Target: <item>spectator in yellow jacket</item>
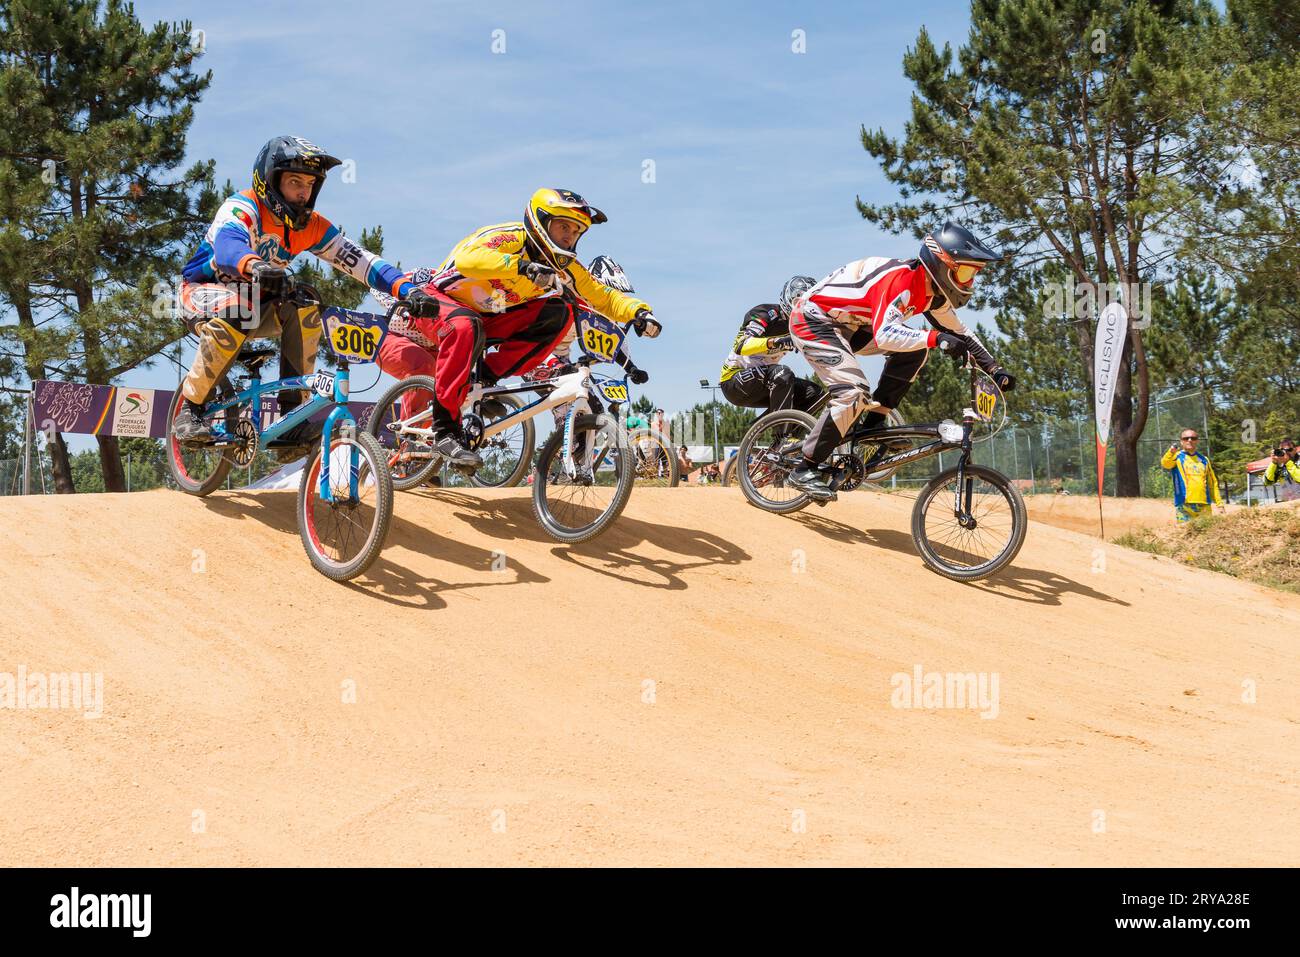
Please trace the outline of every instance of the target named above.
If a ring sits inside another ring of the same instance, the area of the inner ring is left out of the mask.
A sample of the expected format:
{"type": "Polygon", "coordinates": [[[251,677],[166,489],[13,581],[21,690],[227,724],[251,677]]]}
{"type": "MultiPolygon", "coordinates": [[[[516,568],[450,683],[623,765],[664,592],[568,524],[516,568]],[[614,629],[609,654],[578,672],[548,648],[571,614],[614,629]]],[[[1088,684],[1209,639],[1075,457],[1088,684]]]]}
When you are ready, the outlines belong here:
{"type": "Polygon", "coordinates": [[[1172,475],[1174,486],[1174,501],[1177,521],[1181,523],[1210,508],[1210,502],[1222,508],[1223,503],[1213,469],[1208,457],[1197,451],[1198,435],[1195,430],[1187,429],[1180,434],[1179,444],[1171,445],[1162,458],[1160,466],[1172,475]]]}

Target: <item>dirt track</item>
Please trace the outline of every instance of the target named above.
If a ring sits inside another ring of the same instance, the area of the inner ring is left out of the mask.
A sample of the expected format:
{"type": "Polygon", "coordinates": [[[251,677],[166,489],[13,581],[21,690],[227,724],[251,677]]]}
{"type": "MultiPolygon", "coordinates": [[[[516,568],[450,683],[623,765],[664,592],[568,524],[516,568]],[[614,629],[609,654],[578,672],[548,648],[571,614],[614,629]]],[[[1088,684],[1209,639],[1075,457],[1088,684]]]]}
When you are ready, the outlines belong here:
{"type": "Polygon", "coordinates": [[[0,641],[0,672],[103,672],[104,717],[87,721],[74,711],[0,710],[0,864],[528,864],[1291,865],[1300,855],[1300,599],[1113,546],[1036,523],[1013,570],[987,585],[954,585],[924,570],[907,536],[908,499],[864,493],[790,519],[758,514],[730,489],[638,490],[614,532],[574,550],[542,539],[523,491],[400,495],[389,546],[369,577],[345,587],[312,572],[295,534],[291,493],[219,494],[204,502],[171,492],[0,500],[0,582],[9,607],[0,641]],[[998,713],[893,708],[891,675],[924,671],[997,673],[998,713]],[[1243,680],[1257,682],[1257,704],[1242,703],[1243,680]],[[194,549],[205,550],[206,570],[193,573],[194,549]],[[342,702],[347,681],[356,682],[356,703],[342,702]]]}

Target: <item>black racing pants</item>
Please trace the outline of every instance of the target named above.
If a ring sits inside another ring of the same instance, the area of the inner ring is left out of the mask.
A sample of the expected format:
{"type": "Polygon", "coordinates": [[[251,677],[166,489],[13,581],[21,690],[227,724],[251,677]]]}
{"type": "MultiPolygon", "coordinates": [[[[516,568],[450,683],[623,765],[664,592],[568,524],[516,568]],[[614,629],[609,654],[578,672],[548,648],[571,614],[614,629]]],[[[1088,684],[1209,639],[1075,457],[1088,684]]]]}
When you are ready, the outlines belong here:
{"type": "Polygon", "coordinates": [[[773,364],[742,369],[720,385],[725,398],[733,405],[750,408],[765,408],[768,412],[790,408],[807,412],[824,392],[816,383],[796,376],[791,369],[784,365],[773,364]]]}

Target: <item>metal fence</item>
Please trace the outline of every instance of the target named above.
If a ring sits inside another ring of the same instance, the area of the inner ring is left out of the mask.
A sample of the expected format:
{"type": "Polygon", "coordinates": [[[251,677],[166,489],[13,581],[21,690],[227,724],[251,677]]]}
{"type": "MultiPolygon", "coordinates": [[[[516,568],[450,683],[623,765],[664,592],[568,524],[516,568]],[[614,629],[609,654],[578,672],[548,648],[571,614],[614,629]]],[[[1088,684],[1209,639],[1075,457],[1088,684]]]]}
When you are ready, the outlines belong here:
{"type": "MultiPolygon", "coordinates": [[[[1045,419],[1039,426],[1009,428],[977,445],[974,461],[992,466],[1017,481],[1025,492],[1064,492],[1072,494],[1096,494],[1096,460],[1094,431],[1091,416],[1066,419],[1045,419]]],[[[1138,445],[1139,477],[1143,496],[1172,497],[1172,482],[1157,463],[1184,427],[1195,427],[1202,436],[1202,451],[1213,456],[1208,440],[1206,396],[1200,391],[1154,398],[1146,430],[1138,445]]],[[[128,455],[122,456],[130,492],[174,485],[161,455],[144,463],[128,455]]],[[[890,482],[895,487],[918,486],[956,462],[956,453],[946,453],[903,466],[890,482]]],[[[249,467],[232,469],[227,488],[240,488],[250,485],[281,467],[269,453],[261,452],[249,467]]],[[[54,492],[49,459],[39,441],[33,451],[30,483],[33,494],[54,492]]],[[[22,459],[0,459],[0,495],[22,494],[22,459]]],[[[1106,493],[1114,493],[1116,469],[1113,449],[1108,449],[1105,477],[1106,493]]]]}
{"type": "MultiPolygon", "coordinates": [[[[978,443],[973,460],[997,469],[1020,484],[1024,492],[1035,493],[1096,494],[1097,482],[1094,420],[1090,417],[1046,418],[1038,426],[1008,428],[978,443]]],[[[1137,446],[1141,494],[1151,497],[1172,497],[1172,480],[1159,465],[1160,458],[1185,427],[1195,428],[1202,437],[1203,452],[1213,455],[1208,443],[1208,410],[1204,393],[1197,391],[1154,398],[1146,429],[1137,446]]],[[[896,486],[921,485],[939,472],[956,464],[956,453],[945,453],[902,466],[890,484],[896,486]]],[[[1116,475],[1114,447],[1108,448],[1103,481],[1106,494],[1114,494],[1116,475]]]]}

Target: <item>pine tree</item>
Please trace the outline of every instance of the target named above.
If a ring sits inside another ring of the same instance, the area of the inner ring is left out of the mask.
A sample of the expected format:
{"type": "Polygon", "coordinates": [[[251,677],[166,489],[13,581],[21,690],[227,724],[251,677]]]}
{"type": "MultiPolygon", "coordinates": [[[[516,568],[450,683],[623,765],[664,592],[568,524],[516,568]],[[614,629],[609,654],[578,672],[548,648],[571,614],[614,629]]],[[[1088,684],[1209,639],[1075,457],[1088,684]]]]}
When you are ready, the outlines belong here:
{"type": "MultiPolygon", "coordinates": [[[[106,384],[155,356],[179,336],[168,296],[158,297],[158,283],[170,285],[216,208],[209,161],[183,168],[187,133],[196,104],[211,77],[193,71],[198,52],[188,23],[142,26],[129,4],[111,0],[0,0],[0,98],[18,111],[17,121],[0,130],[0,186],[17,190],[5,203],[0,235],[0,294],[16,316],[28,377],[35,379],[54,371],[66,378],[106,384]]],[[[125,488],[117,438],[98,436],[104,488],[115,492],[125,488]]],[[[59,491],[73,490],[65,452],[58,463],[60,438],[54,448],[59,491]]]]}
{"type": "MultiPolygon", "coordinates": [[[[1064,264],[1075,282],[1105,290],[1114,282],[1129,288],[1157,279],[1171,240],[1159,230],[1173,203],[1166,195],[1191,174],[1196,99],[1216,97],[1214,71],[1224,47],[1215,41],[1220,17],[1207,0],[972,0],[970,40],[955,55],[950,47],[937,49],[924,28],[903,59],[904,73],[915,85],[911,119],[901,140],[863,129],[862,143],[900,190],[902,201],[891,205],[858,204],[863,217],[894,232],[909,230],[918,237],[950,217],[997,241],[1013,258],[979,280],[985,299],[1006,305],[1014,273],[1053,261],[1064,264]]],[[[1112,431],[1119,495],[1139,494],[1136,443],[1146,424],[1150,386],[1142,330],[1134,329],[1129,339],[1117,382],[1112,431]]],[[[1085,374],[1091,378],[1092,348],[1089,323],[1063,325],[1058,335],[1074,333],[1085,374]]]]}

